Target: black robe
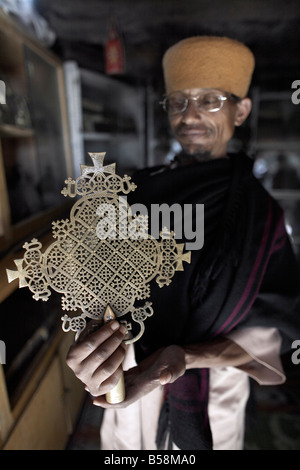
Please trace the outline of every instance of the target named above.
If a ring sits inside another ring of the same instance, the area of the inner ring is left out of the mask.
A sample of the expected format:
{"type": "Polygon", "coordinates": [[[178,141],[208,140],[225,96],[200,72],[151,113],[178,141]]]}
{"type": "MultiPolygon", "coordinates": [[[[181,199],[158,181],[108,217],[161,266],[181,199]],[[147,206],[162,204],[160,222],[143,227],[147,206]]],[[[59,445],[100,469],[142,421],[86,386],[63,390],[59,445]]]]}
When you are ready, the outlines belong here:
{"type": "MultiPolygon", "coordinates": [[[[144,336],[135,344],[136,358],[138,362],[162,346],[173,344],[181,345],[198,343],[224,335],[235,329],[257,326],[276,327],[282,335],[282,352],[288,351],[293,340],[300,337],[300,316],[295,307],[299,286],[298,270],[295,256],[285,229],[283,211],[252,175],[252,160],[242,154],[220,159],[181,165],[171,169],[162,167],[138,172],[132,179],[138,185],[133,199],[128,201],[143,203],[150,209],[151,204],[204,204],[204,245],[202,249],[191,252],[191,264],[184,263],[184,271],[176,272],[170,286],[159,288],[153,280],[151,287],[151,299],[155,314],[146,320],[144,336]]],[[[165,445],[162,441],[167,432],[178,447],[183,450],[212,449],[212,443],[207,410],[209,382],[209,369],[194,369],[188,371],[173,384],[168,385],[166,401],[162,412],[157,446],[165,445]]]]}

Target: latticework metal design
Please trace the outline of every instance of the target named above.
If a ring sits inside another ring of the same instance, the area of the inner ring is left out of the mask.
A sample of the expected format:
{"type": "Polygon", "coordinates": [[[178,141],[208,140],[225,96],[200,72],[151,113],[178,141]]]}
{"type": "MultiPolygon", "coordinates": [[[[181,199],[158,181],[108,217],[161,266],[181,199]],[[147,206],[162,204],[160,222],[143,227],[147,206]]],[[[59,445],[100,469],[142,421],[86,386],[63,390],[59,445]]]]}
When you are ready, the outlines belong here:
{"type": "Polygon", "coordinates": [[[132,216],[131,209],[124,196],[137,187],[126,174],[123,178],[115,174],[115,164],[103,166],[105,153],[90,154],[94,163],[92,167],[81,165],[81,176],[74,180],[69,178],[62,193],[66,196],[79,198],[72,207],[69,220],[61,220],[52,223],[53,243],[42,253],[42,244],[36,239],[24,244],[25,253],[23,259],[15,260],[17,271],[7,270],[9,282],[19,277],[19,287],[28,287],[32,293],[35,300],[47,300],[51,294],[50,288],[62,294],[62,309],[71,312],[82,312],[70,318],[67,314],[62,317],[62,326],[64,331],[76,331],[76,339],[86,325],[86,319],[102,319],[107,305],[111,306],[117,317],[123,317],[128,330],[132,332],[127,342],[134,342],[144,333],[144,320],[153,313],[152,305],[149,301],[137,308],[134,301],[150,298],[150,281],[155,279],[160,287],[168,285],[176,271],[183,270],[183,261],[190,262],[190,253],[183,253],[184,245],[176,243],[173,232],[163,229],[159,241],[148,234],[148,223],[147,216],[132,216]],[[134,332],[132,321],[140,327],[134,332]]]}

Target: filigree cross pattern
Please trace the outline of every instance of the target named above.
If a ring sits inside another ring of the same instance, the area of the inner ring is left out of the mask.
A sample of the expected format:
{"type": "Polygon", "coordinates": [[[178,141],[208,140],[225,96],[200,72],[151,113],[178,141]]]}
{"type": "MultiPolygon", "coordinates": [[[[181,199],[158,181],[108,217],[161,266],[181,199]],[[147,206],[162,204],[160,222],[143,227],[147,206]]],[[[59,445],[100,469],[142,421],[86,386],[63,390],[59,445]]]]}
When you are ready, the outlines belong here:
{"type": "Polygon", "coordinates": [[[70,211],[70,219],[52,222],[52,234],[55,241],[42,253],[42,245],[36,238],[24,244],[25,253],[23,259],[14,260],[18,271],[7,270],[9,282],[19,277],[19,287],[28,287],[33,294],[33,299],[47,301],[51,294],[50,288],[62,294],[62,310],[77,313],[72,317],[66,314],[62,318],[62,327],[64,331],[74,331],[77,339],[87,324],[87,319],[102,319],[107,305],[111,306],[117,318],[126,325],[129,333],[126,342],[131,343],[139,339],[145,330],[144,321],[153,314],[152,302],[147,301],[141,306],[136,306],[135,302],[150,298],[150,281],[155,279],[160,288],[169,284],[176,271],[183,270],[183,261],[190,263],[190,252],[184,253],[184,244],[176,244],[174,233],[163,228],[158,241],[148,233],[148,220],[146,215],[133,215],[125,196],[137,188],[128,175],[121,177],[115,173],[115,164],[103,166],[105,153],[90,153],[94,166],[81,165],[81,175],[75,180],[68,178],[61,194],[77,199],[70,211]]]}

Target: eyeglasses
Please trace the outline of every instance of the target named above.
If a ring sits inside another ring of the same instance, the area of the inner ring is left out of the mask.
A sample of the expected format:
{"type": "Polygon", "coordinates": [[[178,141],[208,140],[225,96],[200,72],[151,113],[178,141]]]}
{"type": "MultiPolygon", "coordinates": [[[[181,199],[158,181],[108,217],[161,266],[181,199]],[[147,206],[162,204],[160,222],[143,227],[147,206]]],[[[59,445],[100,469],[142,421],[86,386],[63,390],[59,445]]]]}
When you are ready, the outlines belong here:
{"type": "Polygon", "coordinates": [[[225,96],[218,94],[214,92],[210,92],[196,96],[189,97],[185,95],[181,92],[174,92],[164,98],[162,102],[160,102],[164,109],[170,116],[174,116],[178,114],[183,114],[186,110],[190,101],[194,101],[197,109],[200,111],[212,112],[216,112],[220,110],[226,100],[233,100],[238,102],[239,98],[233,95],[225,96]]]}

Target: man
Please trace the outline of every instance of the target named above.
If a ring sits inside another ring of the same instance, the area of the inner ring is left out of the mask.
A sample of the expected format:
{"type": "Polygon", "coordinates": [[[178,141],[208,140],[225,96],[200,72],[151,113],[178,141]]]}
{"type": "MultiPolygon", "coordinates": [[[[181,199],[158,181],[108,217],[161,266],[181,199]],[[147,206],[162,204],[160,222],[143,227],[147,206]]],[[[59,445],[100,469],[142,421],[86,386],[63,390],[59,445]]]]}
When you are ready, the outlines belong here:
{"type": "Polygon", "coordinates": [[[161,290],[153,286],[151,291],[155,314],[147,320],[146,331],[141,339],[128,352],[122,342],[126,333],[125,328],[116,322],[105,325],[71,348],[67,362],[95,398],[94,403],[105,408],[102,436],[102,449],[147,449],[164,448],[189,450],[200,449],[243,449],[245,407],[249,394],[249,375],[262,384],[280,384],[285,378],[280,359],[280,353],[289,350],[292,339],[299,336],[299,318],[293,317],[293,305],[298,289],[296,262],[283,223],[282,211],[252,176],[252,161],[244,155],[228,155],[227,148],[235,128],[244,122],[251,110],[251,102],[247,95],[254,67],[254,56],[247,47],[234,40],[218,37],[195,37],[181,41],[166,52],[163,61],[167,97],[162,101],[174,133],[183,150],[169,167],[142,171],[133,178],[137,184],[136,201],[147,204],[158,203],[205,204],[205,239],[203,249],[192,252],[192,261],[182,273],[177,273],[170,286],[161,290]],[[104,396],[118,382],[124,360],[126,397],[122,404],[108,405],[104,396]]]}

